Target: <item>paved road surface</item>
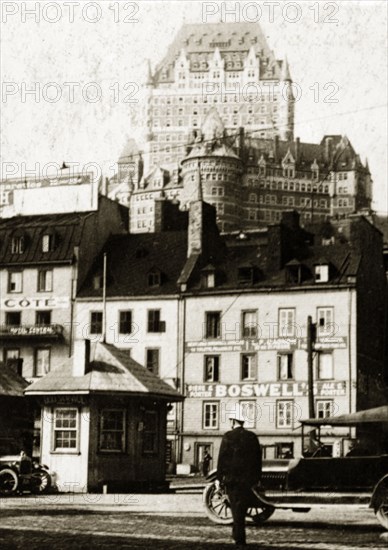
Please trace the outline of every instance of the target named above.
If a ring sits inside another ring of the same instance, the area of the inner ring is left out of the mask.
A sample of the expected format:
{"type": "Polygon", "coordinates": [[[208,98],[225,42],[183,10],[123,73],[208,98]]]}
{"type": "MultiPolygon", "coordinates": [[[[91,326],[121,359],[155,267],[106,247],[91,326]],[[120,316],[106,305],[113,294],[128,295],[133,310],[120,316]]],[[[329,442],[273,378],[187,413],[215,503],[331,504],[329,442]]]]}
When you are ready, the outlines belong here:
{"type": "MultiPolygon", "coordinates": [[[[23,497],[0,500],[0,549],[22,548],[27,550],[124,549],[181,549],[217,550],[232,547],[229,526],[219,526],[212,523],[205,516],[202,507],[201,494],[131,495],[56,495],[41,497],[23,497]]],[[[388,548],[388,540],[370,510],[343,507],[339,510],[327,509],[314,510],[307,514],[298,514],[287,511],[277,511],[271,519],[261,527],[247,527],[249,548],[255,549],[310,550],[350,550],[388,548]]]]}

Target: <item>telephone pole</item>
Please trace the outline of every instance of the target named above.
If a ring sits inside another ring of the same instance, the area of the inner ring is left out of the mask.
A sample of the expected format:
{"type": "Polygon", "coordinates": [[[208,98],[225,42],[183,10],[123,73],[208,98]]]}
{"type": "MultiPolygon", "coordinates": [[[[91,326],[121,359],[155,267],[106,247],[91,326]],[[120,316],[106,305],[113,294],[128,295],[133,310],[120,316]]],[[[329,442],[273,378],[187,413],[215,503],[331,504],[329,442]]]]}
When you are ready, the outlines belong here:
{"type": "Polygon", "coordinates": [[[314,344],[316,340],[316,324],[312,322],[312,317],[308,315],[307,322],[307,354],[308,376],[308,396],[309,414],[309,418],[315,418],[314,388],[313,386],[314,382],[313,365],[313,358],[314,344]]]}

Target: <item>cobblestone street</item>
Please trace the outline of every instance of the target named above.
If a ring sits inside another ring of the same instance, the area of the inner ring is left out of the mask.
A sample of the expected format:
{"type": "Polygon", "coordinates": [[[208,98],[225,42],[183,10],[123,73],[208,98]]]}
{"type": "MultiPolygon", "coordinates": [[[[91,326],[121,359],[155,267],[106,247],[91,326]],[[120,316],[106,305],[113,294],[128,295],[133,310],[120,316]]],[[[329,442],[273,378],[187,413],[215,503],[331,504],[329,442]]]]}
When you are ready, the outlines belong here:
{"type": "MultiPolygon", "coordinates": [[[[22,548],[67,550],[89,548],[143,549],[152,547],[156,549],[181,548],[218,549],[232,547],[229,526],[220,526],[213,524],[204,515],[200,493],[192,494],[126,495],[58,495],[42,497],[22,497],[18,499],[2,499],[0,503],[0,547],[6,549],[22,548]]],[[[387,538],[370,510],[342,507],[339,512],[329,508],[311,511],[307,514],[279,511],[262,527],[248,526],[248,540],[250,548],[275,549],[357,550],[363,548],[387,548],[387,538]]]]}

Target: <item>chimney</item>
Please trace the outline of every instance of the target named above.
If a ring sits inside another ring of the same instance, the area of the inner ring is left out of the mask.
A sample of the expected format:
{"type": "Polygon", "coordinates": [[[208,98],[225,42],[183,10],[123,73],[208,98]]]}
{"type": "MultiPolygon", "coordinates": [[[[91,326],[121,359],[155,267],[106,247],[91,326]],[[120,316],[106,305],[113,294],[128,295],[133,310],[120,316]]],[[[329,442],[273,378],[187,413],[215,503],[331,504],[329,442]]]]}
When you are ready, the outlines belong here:
{"type": "Polygon", "coordinates": [[[72,372],[73,376],[84,376],[89,371],[89,367],[91,359],[91,344],[90,340],[87,339],[83,340],[79,340],[75,341],[74,346],[73,363],[73,367],[72,372]]]}
{"type": "Polygon", "coordinates": [[[286,227],[292,230],[299,229],[300,227],[300,222],[299,224],[300,217],[299,213],[295,210],[290,210],[292,211],[284,211],[282,214],[281,224],[286,227]]]}
{"type": "Polygon", "coordinates": [[[296,163],[299,162],[300,156],[300,138],[298,137],[296,137],[295,144],[295,161],[296,163]]]}
{"type": "Polygon", "coordinates": [[[200,200],[190,202],[189,209],[188,234],[188,241],[187,258],[194,254],[200,254],[202,251],[203,227],[204,209],[204,203],[200,200]]]}
{"type": "Polygon", "coordinates": [[[165,215],[164,211],[164,207],[166,202],[166,199],[162,197],[162,198],[155,199],[154,204],[154,229],[155,233],[158,233],[163,231],[164,219],[165,215]]]}
{"type": "Polygon", "coordinates": [[[238,137],[237,142],[237,152],[238,156],[241,156],[244,146],[244,129],[243,127],[239,127],[238,137]]]}
{"type": "Polygon", "coordinates": [[[101,179],[102,177],[101,186],[101,193],[103,196],[107,196],[108,192],[108,189],[109,181],[108,177],[104,177],[102,174],[101,179]]]}
{"type": "Polygon", "coordinates": [[[274,140],[274,152],[275,162],[279,161],[278,160],[279,150],[279,136],[277,135],[275,135],[274,140]]]}
{"type": "Polygon", "coordinates": [[[188,221],[188,212],[179,210],[179,203],[168,200],[164,198],[157,198],[154,203],[154,230],[156,234],[165,231],[183,231],[187,230],[188,221]]]}
{"type": "Polygon", "coordinates": [[[325,138],[324,147],[324,154],[325,162],[329,164],[331,160],[332,154],[332,139],[331,137],[327,137],[325,138]]]}

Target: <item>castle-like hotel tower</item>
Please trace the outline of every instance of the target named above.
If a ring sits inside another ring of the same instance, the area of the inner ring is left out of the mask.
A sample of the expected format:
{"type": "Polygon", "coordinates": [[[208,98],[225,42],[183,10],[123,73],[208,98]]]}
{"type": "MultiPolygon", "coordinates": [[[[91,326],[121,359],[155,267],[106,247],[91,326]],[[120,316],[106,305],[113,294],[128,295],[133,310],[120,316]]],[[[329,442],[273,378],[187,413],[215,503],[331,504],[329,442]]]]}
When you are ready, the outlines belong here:
{"type": "Polygon", "coordinates": [[[303,143],[294,138],[294,102],[292,81],[287,61],[278,61],[268,45],[259,25],[254,23],[220,23],[216,24],[188,24],[183,26],[169,48],[166,55],[153,71],[149,68],[143,91],[140,118],[143,136],[141,145],[130,139],[118,162],[118,175],[110,183],[108,195],[131,207],[130,232],[154,231],[154,200],[162,198],[179,201],[182,209],[187,206],[198,178],[201,182],[203,199],[216,207],[219,227],[223,231],[244,230],[279,221],[283,210],[296,209],[300,211],[302,222],[317,221],[362,210],[369,210],[371,202],[371,179],[367,164],[363,165],[346,137],[336,135],[324,137],[320,144],[303,143]]]}

